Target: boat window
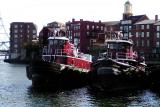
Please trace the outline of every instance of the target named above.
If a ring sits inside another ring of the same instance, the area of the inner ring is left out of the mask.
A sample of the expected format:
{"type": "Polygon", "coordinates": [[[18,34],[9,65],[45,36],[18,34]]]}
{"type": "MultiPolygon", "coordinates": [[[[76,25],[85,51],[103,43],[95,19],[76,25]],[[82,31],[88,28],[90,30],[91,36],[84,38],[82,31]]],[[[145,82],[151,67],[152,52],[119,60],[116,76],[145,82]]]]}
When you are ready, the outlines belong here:
{"type": "Polygon", "coordinates": [[[119,43],[118,45],[118,49],[129,49],[130,48],[129,44],[123,43],[119,43]]]}
{"type": "Polygon", "coordinates": [[[113,49],[117,49],[117,44],[115,43],[109,43],[108,46],[108,48],[113,49]]]}
{"type": "Polygon", "coordinates": [[[60,40],[59,43],[60,46],[63,46],[65,44],[65,40],[60,40]]]}
{"type": "Polygon", "coordinates": [[[58,43],[58,40],[55,39],[53,43],[55,45],[59,44],[58,43]]]}
{"type": "Polygon", "coordinates": [[[51,45],[53,45],[53,40],[50,40],[49,43],[51,45]]]}

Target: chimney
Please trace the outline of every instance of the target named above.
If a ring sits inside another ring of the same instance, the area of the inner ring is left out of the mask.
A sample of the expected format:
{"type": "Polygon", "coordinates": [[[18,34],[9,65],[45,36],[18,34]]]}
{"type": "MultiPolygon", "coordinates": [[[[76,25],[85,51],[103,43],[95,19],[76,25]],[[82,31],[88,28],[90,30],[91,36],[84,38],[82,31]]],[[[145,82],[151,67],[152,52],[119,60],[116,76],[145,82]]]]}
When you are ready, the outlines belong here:
{"type": "Polygon", "coordinates": [[[158,15],[155,15],[155,21],[158,21],[158,15]]]}
{"type": "Polygon", "coordinates": [[[72,21],[73,22],[76,20],[73,18],[72,21]]]}
{"type": "Polygon", "coordinates": [[[84,19],[80,19],[81,23],[83,20],[84,19]]]}

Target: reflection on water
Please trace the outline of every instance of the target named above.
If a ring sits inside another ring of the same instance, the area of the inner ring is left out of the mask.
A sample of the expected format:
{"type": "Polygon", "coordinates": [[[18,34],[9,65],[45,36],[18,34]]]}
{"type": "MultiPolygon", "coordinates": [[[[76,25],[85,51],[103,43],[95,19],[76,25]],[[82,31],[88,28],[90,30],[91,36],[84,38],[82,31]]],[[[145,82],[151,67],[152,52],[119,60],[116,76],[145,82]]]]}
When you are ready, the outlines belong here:
{"type": "Polygon", "coordinates": [[[31,85],[31,81],[27,79],[25,72],[25,66],[27,65],[12,64],[4,63],[1,59],[0,64],[0,107],[127,107],[125,106],[132,107],[159,107],[160,105],[160,99],[159,92],[154,92],[150,90],[140,90],[111,93],[100,92],[91,90],[87,87],[85,87],[77,89],[58,91],[55,92],[51,91],[47,91],[43,90],[39,91],[39,90],[32,89],[31,85]]]}

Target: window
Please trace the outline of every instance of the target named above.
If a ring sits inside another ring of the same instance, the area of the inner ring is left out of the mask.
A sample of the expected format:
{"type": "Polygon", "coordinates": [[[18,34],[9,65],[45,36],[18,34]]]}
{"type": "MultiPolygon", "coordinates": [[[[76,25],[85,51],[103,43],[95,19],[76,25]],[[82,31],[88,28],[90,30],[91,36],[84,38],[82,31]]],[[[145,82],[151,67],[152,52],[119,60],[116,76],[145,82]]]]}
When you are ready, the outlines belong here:
{"type": "Polygon", "coordinates": [[[136,25],[136,29],[139,29],[139,25],[136,25]]]}
{"type": "Polygon", "coordinates": [[[129,26],[129,30],[133,29],[132,28],[132,26],[129,26]]]}
{"type": "Polygon", "coordinates": [[[18,38],[18,35],[16,34],[15,33],[14,38],[18,38]]]}
{"type": "Polygon", "coordinates": [[[94,30],[94,24],[92,27],[92,30],[94,30]]]}
{"type": "Polygon", "coordinates": [[[148,39],[147,41],[147,47],[151,46],[150,45],[150,41],[148,39]]]}
{"type": "Polygon", "coordinates": [[[157,34],[157,38],[160,38],[160,33],[158,31],[157,34]]]}
{"type": "Polygon", "coordinates": [[[17,48],[19,46],[16,44],[14,44],[14,48],[17,48]]]}
{"type": "Polygon", "coordinates": [[[87,30],[89,30],[89,25],[87,25],[87,30]]]}
{"type": "Polygon", "coordinates": [[[69,30],[69,26],[67,26],[67,30],[69,30]]]}
{"type": "Polygon", "coordinates": [[[74,45],[77,47],[79,43],[79,39],[78,38],[74,38],[74,45]]]}
{"type": "Polygon", "coordinates": [[[103,30],[103,26],[101,26],[101,30],[103,30]]]}
{"type": "Polygon", "coordinates": [[[74,33],[74,37],[79,37],[80,35],[79,31],[78,33],[74,33]]]}
{"type": "Polygon", "coordinates": [[[54,41],[52,40],[50,40],[49,43],[49,45],[53,45],[54,41]]]}
{"type": "Polygon", "coordinates": [[[15,28],[14,33],[18,33],[18,30],[16,29],[15,28]]]}
{"type": "Polygon", "coordinates": [[[18,50],[16,49],[14,49],[15,53],[18,53],[18,50]]]}
{"type": "Polygon", "coordinates": [[[31,31],[34,33],[32,34],[36,34],[36,30],[31,31]]]}
{"type": "Polygon", "coordinates": [[[144,40],[142,40],[142,48],[144,45],[144,40]]]}
{"type": "Polygon", "coordinates": [[[18,39],[14,39],[14,43],[18,43],[18,39]]]}
{"type": "Polygon", "coordinates": [[[157,31],[160,31],[160,26],[157,26],[157,31]]]}
{"type": "Polygon", "coordinates": [[[129,33],[129,37],[132,37],[132,35],[130,31],[129,33]]]}
{"type": "Polygon", "coordinates": [[[124,26],[124,31],[127,32],[128,32],[128,26],[124,26]]]}
{"type": "Polygon", "coordinates": [[[160,44],[158,40],[156,43],[156,47],[159,47],[160,44]]]}
{"type": "Polygon", "coordinates": [[[122,25],[120,28],[121,32],[123,29],[122,25]]]}
{"type": "Polygon", "coordinates": [[[99,26],[95,27],[98,29],[99,29],[99,26]]]}
{"type": "Polygon", "coordinates": [[[141,37],[144,37],[144,32],[141,32],[141,37]]]}
{"type": "Polygon", "coordinates": [[[136,44],[138,47],[139,45],[139,43],[137,39],[136,44]]]}
{"type": "Polygon", "coordinates": [[[141,25],[141,29],[144,29],[144,25],[141,25]]]}
{"type": "Polygon", "coordinates": [[[139,37],[139,32],[136,32],[136,37],[139,37]]]}
{"type": "Polygon", "coordinates": [[[76,26],[79,27],[77,29],[79,30],[80,29],[80,25],[76,26]]]}
{"type": "Polygon", "coordinates": [[[89,36],[89,32],[87,32],[87,36],[89,36]]]}
{"type": "Polygon", "coordinates": [[[150,27],[150,25],[147,25],[147,29],[151,28],[150,27]]]}
{"type": "Polygon", "coordinates": [[[149,37],[150,36],[150,32],[147,32],[146,37],[149,37]]]}
{"type": "Polygon", "coordinates": [[[17,26],[15,23],[14,28],[18,28],[18,24],[17,26]]]}

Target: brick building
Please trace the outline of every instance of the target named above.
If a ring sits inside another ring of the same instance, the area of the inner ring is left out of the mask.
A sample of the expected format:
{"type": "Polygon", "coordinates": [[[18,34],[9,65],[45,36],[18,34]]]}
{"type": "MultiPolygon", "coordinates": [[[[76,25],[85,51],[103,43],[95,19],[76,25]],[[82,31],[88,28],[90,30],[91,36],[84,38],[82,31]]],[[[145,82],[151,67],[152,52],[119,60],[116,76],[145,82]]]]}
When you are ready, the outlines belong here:
{"type": "Polygon", "coordinates": [[[10,57],[9,55],[10,59],[20,58],[21,59],[25,58],[26,54],[25,56],[26,53],[25,53],[23,48],[28,44],[31,44],[33,39],[35,39],[37,36],[37,29],[35,24],[31,22],[12,22],[10,25],[10,57]]]}
{"type": "Polygon", "coordinates": [[[132,10],[132,5],[128,0],[124,5],[124,11],[123,15],[122,20],[118,21],[106,22],[104,22],[105,26],[105,32],[109,32],[107,34],[108,36],[112,34],[112,32],[118,31],[118,30],[122,32],[123,36],[123,39],[132,39],[134,43],[134,51],[135,49],[138,53],[139,54],[145,56],[146,60],[155,59],[160,58],[160,23],[158,19],[158,15],[155,15],[155,19],[152,20],[147,17],[147,15],[133,15],[132,10]]]}
{"type": "Polygon", "coordinates": [[[91,21],[83,21],[83,19],[78,20],[80,21],[75,21],[75,18],[74,20],[73,18],[71,23],[70,21],[66,23],[66,34],[67,36],[70,40],[81,52],[88,53],[91,51],[92,44],[96,42],[97,38],[101,38],[98,36],[102,36],[99,34],[104,33],[104,26],[105,26],[101,21],[97,22],[91,21]]]}

